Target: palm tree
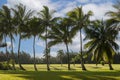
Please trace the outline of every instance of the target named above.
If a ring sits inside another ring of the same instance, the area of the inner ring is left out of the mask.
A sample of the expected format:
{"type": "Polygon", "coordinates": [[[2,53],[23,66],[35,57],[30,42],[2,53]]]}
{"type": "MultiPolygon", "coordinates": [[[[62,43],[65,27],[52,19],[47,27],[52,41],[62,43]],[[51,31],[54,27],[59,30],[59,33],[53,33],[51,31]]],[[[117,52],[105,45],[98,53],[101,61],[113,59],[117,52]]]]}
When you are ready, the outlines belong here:
{"type": "Polygon", "coordinates": [[[57,56],[60,60],[61,64],[61,68],[62,66],[62,59],[64,55],[64,51],[63,50],[59,50],[57,56]]]}
{"type": "Polygon", "coordinates": [[[36,72],[37,70],[36,64],[35,53],[35,40],[37,36],[43,33],[42,25],[41,27],[40,24],[40,20],[38,18],[35,17],[31,18],[28,22],[28,26],[25,30],[24,28],[24,34],[22,36],[23,40],[25,38],[29,38],[33,36],[33,48],[34,62],[34,68],[36,72]]]}
{"type": "Polygon", "coordinates": [[[75,35],[76,33],[71,26],[71,24],[69,23],[71,23],[70,19],[66,18],[64,18],[60,21],[59,21],[58,25],[57,23],[58,26],[52,28],[51,32],[50,32],[48,37],[51,41],[48,43],[49,47],[50,47],[57,44],[62,43],[64,43],[66,47],[68,59],[68,70],[70,70],[70,60],[69,49],[68,44],[71,43],[72,43],[72,39],[75,35]]]}
{"type": "MultiPolygon", "coordinates": [[[[48,31],[50,28],[51,26],[52,28],[53,23],[57,20],[56,16],[54,19],[53,17],[53,13],[54,15],[55,11],[49,10],[50,9],[46,6],[43,6],[43,8],[45,8],[38,13],[40,16],[41,21],[42,19],[42,26],[44,26],[45,35],[45,39],[46,49],[45,47],[46,55],[50,54],[48,52],[48,41],[47,37],[48,35],[48,31]]],[[[47,56],[47,68],[48,72],[50,69],[49,64],[49,60],[47,56]]]]}
{"type": "Polygon", "coordinates": [[[117,27],[114,29],[119,30],[120,30],[120,1],[118,1],[117,4],[113,5],[113,7],[117,10],[115,11],[110,11],[105,14],[107,15],[111,18],[109,20],[112,26],[117,27]]]}
{"type": "Polygon", "coordinates": [[[91,52],[93,53],[93,58],[96,62],[97,63],[101,61],[102,60],[107,61],[109,65],[110,70],[113,70],[111,63],[112,63],[113,57],[116,52],[116,51],[119,47],[115,41],[116,37],[117,37],[118,31],[114,30],[113,27],[110,26],[109,23],[101,21],[96,20],[98,21],[92,22],[94,23],[90,25],[92,26],[86,28],[86,31],[85,31],[87,35],[86,34],[86,39],[90,39],[89,40],[85,45],[85,47],[88,51],[88,53],[92,53],[91,52]]]}
{"type": "MultiPolygon", "coordinates": [[[[6,38],[7,36],[10,37],[11,43],[11,47],[12,57],[13,63],[14,61],[14,57],[13,46],[13,41],[14,37],[13,36],[15,29],[12,23],[12,19],[13,21],[11,11],[7,6],[3,6],[2,9],[3,9],[1,13],[0,11],[0,15],[2,16],[2,26],[3,24],[2,29],[3,27],[2,31],[4,35],[5,41],[6,44],[6,38]]],[[[7,60],[7,64],[9,61],[8,56],[9,58],[8,54],[7,45],[6,48],[7,60]]],[[[12,62],[13,68],[15,71],[15,67],[14,63],[13,64],[12,62]]]]}
{"type": "Polygon", "coordinates": [[[82,70],[86,70],[85,66],[84,65],[84,60],[82,55],[83,55],[82,51],[83,52],[82,48],[83,44],[82,46],[82,39],[83,41],[82,36],[82,28],[87,26],[89,21],[89,16],[93,15],[92,14],[92,12],[90,11],[86,14],[83,13],[82,7],[77,7],[79,8],[76,8],[69,12],[67,14],[70,20],[71,19],[72,20],[75,27],[74,30],[79,31],[80,37],[80,47],[81,59],[80,57],[81,61],[82,70]]]}
{"type": "MultiPolygon", "coordinates": [[[[3,35],[3,37],[5,41],[5,43],[7,43],[6,39],[8,35],[8,29],[6,28],[9,28],[9,24],[10,16],[10,11],[7,6],[3,6],[1,10],[0,11],[1,20],[1,24],[2,28],[1,26],[1,31],[3,35]],[[7,23],[7,24],[6,25],[6,23],[7,23]]],[[[9,64],[9,58],[7,46],[6,47],[6,54],[7,60],[7,64],[9,64]]]]}
{"type": "Polygon", "coordinates": [[[19,34],[19,38],[18,49],[18,63],[21,70],[25,70],[22,66],[20,60],[20,51],[21,41],[22,35],[22,31],[24,31],[24,30],[27,25],[28,20],[29,20],[32,15],[33,11],[29,10],[27,12],[26,7],[27,6],[25,6],[21,4],[14,6],[17,8],[13,9],[12,9],[14,13],[14,25],[18,26],[17,27],[16,30],[17,28],[17,33],[19,34]]]}

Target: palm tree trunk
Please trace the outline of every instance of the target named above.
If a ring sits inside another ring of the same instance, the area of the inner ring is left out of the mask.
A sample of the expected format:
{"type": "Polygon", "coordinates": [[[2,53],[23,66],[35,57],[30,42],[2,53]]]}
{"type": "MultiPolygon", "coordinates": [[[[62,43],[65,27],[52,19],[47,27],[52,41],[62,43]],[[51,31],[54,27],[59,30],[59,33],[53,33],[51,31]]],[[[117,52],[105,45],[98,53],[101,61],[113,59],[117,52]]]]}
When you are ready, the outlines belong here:
{"type": "Polygon", "coordinates": [[[21,32],[19,36],[19,37],[18,50],[18,63],[21,70],[25,70],[22,66],[20,60],[20,53],[21,55],[20,51],[21,39],[21,32]]]}
{"type": "Polygon", "coordinates": [[[15,58],[14,60],[15,56],[14,58],[13,46],[13,41],[11,36],[10,40],[11,38],[11,46],[12,58],[12,62],[13,70],[17,70],[15,68],[15,58]]]}
{"type": "Polygon", "coordinates": [[[47,36],[47,26],[46,28],[46,41],[45,39],[46,47],[46,51],[47,63],[47,70],[50,71],[49,62],[48,49],[47,36]]]}
{"type": "Polygon", "coordinates": [[[34,36],[33,43],[33,47],[34,59],[34,68],[36,72],[37,70],[36,64],[35,53],[35,40],[36,36],[34,36]]]}
{"type": "Polygon", "coordinates": [[[81,52],[83,52],[82,49],[82,37],[81,28],[80,30],[80,46],[81,56],[80,60],[81,58],[81,64],[82,70],[86,70],[85,66],[84,65],[83,53],[81,52]]]}
{"type": "Polygon", "coordinates": [[[69,44],[65,43],[67,51],[68,61],[68,70],[70,70],[70,61],[69,50],[68,45],[69,44]]]}
{"type": "MultiPolygon", "coordinates": [[[[6,51],[6,56],[7,64],[9,64],[9,55],[8,50],[6,45],[5,49],[6,51]]],[[[5,42],[7,45],[7,42],[6,37],[8,36],[4,35],[5,42]]]]}
{"type": "Polygon", "coordinates": [[[61,60],[61,68],[62,66],[62,58],[61,60]]]}
{"type": "Polygon", "coordinates": [[[112,66],[110,61],[108,62],[109,68],[110,70],[114,70],[112,66]]]}

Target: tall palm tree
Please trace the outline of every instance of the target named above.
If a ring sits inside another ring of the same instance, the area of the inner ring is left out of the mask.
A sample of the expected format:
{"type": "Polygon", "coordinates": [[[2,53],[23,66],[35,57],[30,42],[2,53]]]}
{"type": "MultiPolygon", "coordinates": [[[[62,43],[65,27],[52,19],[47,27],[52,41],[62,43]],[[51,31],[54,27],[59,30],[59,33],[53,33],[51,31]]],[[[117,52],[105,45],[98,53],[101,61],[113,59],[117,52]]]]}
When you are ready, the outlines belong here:
{"type": "MultiPolygon", "coordinates": [[[[14,61],[14,57],[13,46],[13,41],[14,37],[13,36],[15,29],[12,23],[12,19],[13,21],[11,11],[7,6],[3,6],[2,9],[3,9],[1,13],[0,11],[0,15],[2,16],[2,25],[3,23],[2,28],[3,28],[2,31],[4,35],[5,39],[5,44],[6,42],[6,37],[8,36],[10,38],[11,42],[11,47],[12,57],[13,63],[14,61]]],[[[7,61],[9,60],[8,58],[8,54],[7,45],[6,47],[7,61]]],[[[13,68],[15,71],[15,67],[14,63],[13,64],[12,62],[13,68]]]]}
{"type": "Polygon", "coordinates": [[[61,68],[62,66],[62,59],[64,55],[64,51],[63,50],[59,50],[57,56],[60,60],[61,64],[61,68]]]}
{"type": "Polygon", "coordinates": [[[40,26],[40,20],[38,18],[34,17],[32,18],[28,21],[28,25],[26,29],[24,29],[24,34],[22,36],[23,40],[25,38],[29,38],[33,36],[33,48],[34,62],[34,68],[36,72],[37,70],[36,64],[35,53],[35,40],[38,35],[42,34],[44,30],[42,28],[44,27],[40,26]]]}
{"type": "Polygon", "coordinates": [[[83,13],[82,7],[78,7],[69,12],[67,14],[70,20],[71,19],[72,20],[75,28],[74,29],[74,30],[79,31],[80,37],[80,47],[81,59],[80,57],[81,61],[81,64],[82,70],[86,70],[85,66],[84,65],[84,60],[82,55],[83,55],[82,51],[83,52],[82,48],[83,44],[82,46],[82,39],[83,41],[82,36],[82,28],[87,26],[89,21],[89,18],[92,14],[92,12],[90,11],[86,14],[83,13]]]}
{"type": "Polygon", "coordinates": [[[76,33],[73,28],[72,29],[70,22],[71,24],[71,20],[67,18],[63,18],[60,22],[59,20],[58,26],[52,28],[51,32],[49,34],[48,38],[52,40],[48,43],[49,46],[53,46],[59,44],[60,43],[64,43],[66,47],[68,59],[68,70],[70,70],[70,60],[69,49],[68,44],[71,43],[72,43],[72,39],[75,35],[76,33]]]}
{"type": "MultiPolygon", "coordinates": [[[[10,16],[10,11],[7,6],[3,6],[1,10],[0,11],[1,20],[1,24],[2,28],[1,26],[1,31],[3,34],[4,42],[7,43],[6,39],[8,35],[8,29],[6,28],[9,28],[9,24],[10,16]],[[7,24],[6,25],[6,23],[7,23],[7,24]]],[[[9,58],[7,46],[6,47],[6,52],[7,64],[9,64],[9,58]]]]}
{"type": "Polygon", "coordinates": [[[22,31],[24,31],[24,30],[27,25],[28,20],[31,18],[33,11],[29,10],[26,9],[26,6],[22,5],[24,4],[20,4],[15,6],[17,8],[13,9],[12,9],[14,13],[14,25],[18,26],[17,27],[16,30],[17,28],[17,33],[19,34],[19,38],[18,49],[18,63],[21,70],[25,70],[22,66],[20,60],[20,51],[21,41],[22,31]]]}
{"type": "MultiPolygon", "coordinates": [[[[42,26],[44,26],[45,35],[45,39],[46,49],[45,47],[46,55],[50,54],[48,52],[49,47],[48,49],[48,41],[47,37],[48,35],[48,31],[50,28],[50,26],[51,28],[53,24],[57,19],[55,16],[53,19],[53,14],[56,12],[52,10],[48,10],[50,9],[46,6],[43,6],[43,10],[42,10],[38,13],[40,16],[41,21],[42,19],[42,26]]],[[[48,60],[49,60],[47,56],[47,69],[49,72],[50,68],[49,65],[49,61],[48,60]]]]}
{"type": "Polygon", "coordinates": [[[110,70],[113,70],[111,63],[112,63],[114,54],[116,53],[116,51],[119,47],[115,41],[116,37],[117,37],[118,31],[114,30],[113,27],[110,26],[109,23],[101,21],[97,21],[99,20],[96,21],[92,23],[94,24],[91,24],[91,26],[87,28],[85,32],[86,32],[87,36],[86,34],[86,39],[90,39],[89,40],[85,45],[85,47],[88,51],[88,53],[92,53],[91,52],[93,53],[93,58],[96,62],[97,63],[101,61],[102,60],[107,61],[109,65],[110,70]]]}

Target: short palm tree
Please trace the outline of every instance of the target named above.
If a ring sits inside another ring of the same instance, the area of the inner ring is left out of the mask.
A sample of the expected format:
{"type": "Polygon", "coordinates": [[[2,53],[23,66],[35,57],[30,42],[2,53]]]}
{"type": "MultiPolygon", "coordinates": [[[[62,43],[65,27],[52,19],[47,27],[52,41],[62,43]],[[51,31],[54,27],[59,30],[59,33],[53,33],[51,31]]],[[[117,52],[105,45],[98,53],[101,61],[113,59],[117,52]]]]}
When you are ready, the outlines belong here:
{"type": "Polygon", "coordinates": [[[85,47],[88,51],[88,53],[93,53],[93,58],[96,62],[97,63],[98,63],[102,60],[107,61],[109,65],[110,70],[113,70],[111,63],[112,63],[114,54],[116,53],[116,51],[119,47],[115,41],[116,37],[117,37],[118,31],[114,30],[107,22],[99,21],[98,20],[94,22],[90,25],[92,26],[87,27],[85,33],[86,31],[86,38],[84,39],[89,39],[89,40],[85,45],[85,47]]]}
{"type": "Polygon", "coordinates": [[[15,6],[17,8],[12,9],[14,13],[14,25],[18,26],[16,28],[17,33],[19,34],[19,38],[18,49],[18,63],[21,70],[25,70],[22,66],[20,60],[20,47],[21,43],[22,33],[22,31],[23,33],[27,25],[28,20],[30,19],[33,13],[33,11],[29,10],[27,12],[26,6],[22,5],[24,4],[20,4],[15,6]]]}
{"type": "Polygon", "coordinates": [[[56,26],[55,28],[54,26],[50,32],[48,37],[51,41],[48,43],[49,47],[52,46],[62,43],[64,43],[66,47],[68,59],[68,70],[70,70],[70,60],[69,49],[68,44],[71,43],[72,43],[72,39],[75,35],[76,33],[73,28],[73,26],[72,28],[70,23],[72,22],[70,22],[71,20],[67,18],[64,18],[60,21],[59,22],[56,26]]]}
{"type": "Polygon", "coordinates": [[[64,51],[63,50],[59,50],[57,56],[60,60],[61,64],[61,68],[62,66],[62,59],[64,55],[64,51]]]}
{"type": "Polygon", "coordinates": [[[70,20],[71,18],[73,25],[74,23],[74,30],[79,31],[80,35],[80,47],[81,59],[80,57],[81,61],[81,64],[82,70],[86,70],[85,66],[84,65],[83,53],[81,52],[83,52],[82,48],[83,44],[82,46],[82,39],[83,41],[82,36],[82,28],[86,27],[87,26],[89,22],[89,18],[92,14],[92,12],[90,11],[86,14],[83,13],[82,7],[78,7],[76,8],[71,11],[67,13],[67,15],[69,18],[70,20]]]}

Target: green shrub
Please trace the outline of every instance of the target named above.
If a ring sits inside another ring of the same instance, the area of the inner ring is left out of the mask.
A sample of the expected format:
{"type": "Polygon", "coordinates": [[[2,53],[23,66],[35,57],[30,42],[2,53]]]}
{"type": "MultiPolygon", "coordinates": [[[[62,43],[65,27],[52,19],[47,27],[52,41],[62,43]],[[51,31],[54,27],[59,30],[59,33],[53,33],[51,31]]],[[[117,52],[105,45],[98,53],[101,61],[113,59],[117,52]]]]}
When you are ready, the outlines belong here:
{"type": "Polygon", "coordinates": [[[11,70],[13,68],[8,64],[6,63],[8,62],[0,62],[0,70],[11,70]]]}

